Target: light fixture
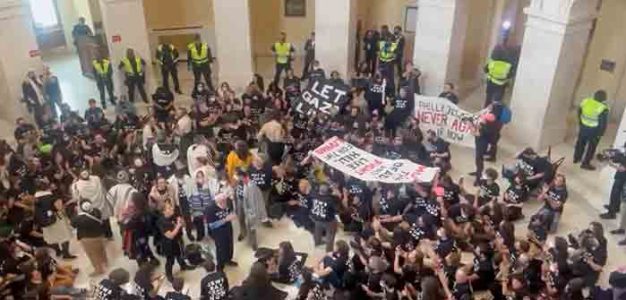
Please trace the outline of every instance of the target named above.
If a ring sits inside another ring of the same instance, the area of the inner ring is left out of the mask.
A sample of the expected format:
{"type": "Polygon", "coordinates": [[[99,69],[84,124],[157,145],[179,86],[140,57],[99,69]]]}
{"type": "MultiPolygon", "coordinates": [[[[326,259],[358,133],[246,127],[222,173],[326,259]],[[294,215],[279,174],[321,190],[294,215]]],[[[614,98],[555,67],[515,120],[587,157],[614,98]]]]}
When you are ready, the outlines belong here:
{"type": "Polygon", "coordinates": [[[502,28],[505,30],[509,30],[510,29],[512,25],[510,21],[509,20],[505,20],[502,24],[502,28]]]}

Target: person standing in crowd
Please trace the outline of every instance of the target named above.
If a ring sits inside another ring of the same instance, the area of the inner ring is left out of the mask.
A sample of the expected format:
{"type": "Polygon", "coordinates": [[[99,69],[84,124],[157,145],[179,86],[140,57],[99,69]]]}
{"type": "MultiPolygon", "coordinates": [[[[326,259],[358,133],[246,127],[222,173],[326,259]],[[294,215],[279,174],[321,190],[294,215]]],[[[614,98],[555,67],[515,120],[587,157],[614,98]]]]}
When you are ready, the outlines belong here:
{"type": "Polygon", "coordinates": [[[275,112],[270,115],[270,119],[261,127],[257,135],[257,139],[261,142],[266,144],[265,148],[267,156],[271,161],[273,165],[277,165],[282,161],[282,157],[284,153],[285,144],[284,143],[285,136],[285,132],[280,119],[281,117],[279,112],[275,112]]]}
{"type": "Polygon", "coordinates": [[[443,90],[439,95],[438,97],[447,99],[451,102],[456,105],[459,101],[458,97],[455,92],[454,88],[454,84],[450,82],[446,82],[444,85],[443,90]]]}
{"type": "Polygon", "coordinates": [[[91,175],[87,169],[83,169],[79,174],[77,181],[71,186],[72,198],[77,202],[84,200],[88,200],[90,201],[89,205],[98,210],[100,220],[103,227],[105,237],[109,239],[113,239],[113,236],[109,219],[113,213],[113,205],[106,197],[106,193],[99,177],[94,175],[91,175]]]}
{"type": "Polygon", "coordinates": [[[109,96],[109,100],[112,105],[116,105],[112,75],[113,75],[113,69],[109,59],[104,57],[102,51],[98,51],[96,58],[92,61],[93,71],[95,79],[100,96],[101,104],[104,109],[106,109],[105,93],[105,89],[109,96]]]}
{"type": "Polygon", "coordinates": [[[200,299],[205,300],[223,300],[227,299],[229,287],[228,279],[226,275],[222,270],[218,270],[213,260],[209,259],[204,263],[204,267],[207,273],[204,278],[202,278],[200,285],[200,299]]]}
{"type": "Polygon", "coordinates": [[[193,71],[194,77],[194,85],[196,85],[201,81],[201,77],[204,77],[205,82],[208,89],[212,91],[214,90],[211,77],[211,64],[213,61],[213,57],[210,49],[207,43],[202,42],[201,37],[198,33],[195,37],[194,42],[188,44],[188,68],[193,71]]]}
{"type": "Polygon", "coordinates": [[[169,126],[172,115],[174,111],[174,96],[168,88],[164,87],[159,87],[152,96],[153,104],[153,110],[155,118],[158,124],[162,124],[162,128],[169,128],[172,126],[169,126]]]}
{"type": "Polygon", "coordinates": [[[624,188],[626,185],[626,160],[622,157],[618,157],[618,159],[613,160],[609,160],[609,165],[615,169],[615,174],[613,179],[613,183],[610,194],[610,200],[608,206],[605,206],[608,211],[600,215],[600,218],[605,219],[616,219],[617,214],[620,210],[624,188]]]}
{"type": "Polygon", "coordinates": [[[174,91],[178,94],[182,94],[179,83],[177,65],[179,58],[179,53],[177,49],[174,45],[170,43],[162,44],[157,46],[156,55],[157,62],[161,67],[162,80],[162,84],[166,89],[170,90],[169,77],[171,76],[173,81],[174,87],[174,91]]]}
{"type": "Polygon", "coordinates": [[[218,270],[222,271],[225,266],[237,266],[238,264],[233,261],[234,246],[233,235],[232,221],[237,218],[233,211],[232,206],[229,202],[228,196],[224,193],[216,195],[215,200],[207,209],[207,220],[211,235],[215,242],[216,252],[216,260],[218,270]]]}
{"type": "Polygon", "coordinates": [[[315,32],[311,32],[310,36],[305,43],[304,50],[305,54],[304,59],[304,65],[302,73],[302,77],[301,77],[303,80],[307,78],[309,73],[311,70],[312,64],[315,59],[315,32]]]}
{"type": "Polygon", "coordinates": [[[22,102],[26,103],[29,112],[33,114],[36,124],[41,127],[43,123],[44,118],[43,117],[45,113],[46,109],[45,98],[43,90],[43,85],[34,70],[29,70],[22,84],[22,102]]]}
{"type": "Polygon", "coordinates": [[[77,257],[70,254],[69,250],[72,237],[72,233],[70,228],[63,201],[52,193],[48,180],[37,180],[37,191],[34,195],[35,199],[35,223],[42,229],[44,240],[55,249],[57,255],[65,259],[73,259],[77,257]]]}
{"type": "Polygon", "coordinates": [[[176,216],[173,205],[169,203],[166,203],[162,211],[163,215],[158,222],[158,228],[163,236],[162,243],[162,248],[163,253],[166,258],[165,270],[167,279],[171,282],[174,280],[172,269],[175,261],[177,261],[181,268],[181,270],[191,270],[194,268],[187,265],[183,258],[183,250],[182,229],[184,226],[184,220],[180,216],[176,216]]]}
{"type": "Polygon", "coordinates": [[[190,241],[194,241],[195,239],[192,233],[192,220],[191,215],[190,200],[193,190],[193,182],[190,176],[188,175],[186,166],[182,162],[178,161],[175,164],[176,172],[167,181],[172,188],[175,198],[174,202],[178,204],[179,209],[185,223],[185,228],[187,236],[190,241]]]}
{"type": "Polygon", "coordinates": [[[316,81],[325,79],[326,77],[325,69],[321,68],[320,62],[318,60],[314,60],[312,69],[308,75],[308,82],[309,84],[316,81]]]}
{"type": "Polygon", "coordinates": [[[484,106],[485,107],[489,106],[492,102],[501,102],[504,96],[507,86],[513,75],[512,70],[513,66],[508,57],[505,49],[499,46],[492,51],[490,59],[484,69],[487,77],[486,100],[484,106]]]}
{"type": "Polygon", "coordinates": [[[96,208],[93,207],[91,201],[87,200],[82,200],[79,204],[79,212],[71,220],[71,224],[77,231],[77,238],[81,244],[90,262],[94,269],[94,272],[89,275],[93,276],[103,275],[108,264],[107,255],[105,249],[105,232],[103,222],[100,211],[96,208]]]}
{"type": "Polygon", "coordinates": [[[370,75],[374,74],[376,70],[377,61],[378,43],[379,39],[377,35],[375,30],[368,30],[365,35],[363,39],[363,49],[365,53],[365,62],[367,65],[368,71],[370,75]]]}
{"type": "Polygon", "coordinates": [[[469,174],[475,176],[475,180],[474,185],[478,186],[483,173],[484,165],[484,157],[487,153],[490,141],[492,141],[495,130],[494,123],[496,119],[495,115],[488,113],[480,116],[480,117],[476,126],[475,137],[475,161],[476,171],[469,174]]]}
{"type": "Polygon", "coordinates": [[[240,241],[248,237],[248,241],[252,249],[256,251],[258,246],[256,233],[259,224],[263,221],[267,222],[267,212],[263,200],[263,193],[259,187],[250,177],[247,171],[241,169],[237,169],[235,177],[236,183],[234,194],[237,212],[237,216],[240,226],[240,233],[237,240],[240,241]]]}
{"type": "Polygon", "coordinates": [[[74,25],[73,29],[72,30],[72,36],[74,43],[75,46],[78,47],[78,40],[82,37],[90,37],[94,36],[94,35],[91,29],[86,23],[86,21],[84,17],[79,17],[78,22],[78,24],[74,25]]]}
{"type": "Polygon", "coordinates": [[[205,221],[206,218],[205,213],[207,208],[213,201],[208,182],[205,173],[202,169],[198,169],[195,173],[195,184],[193,185],[189,195],[189,208],[192,221],[196,230],[196,236],[198,241],[202,241],[205,236],[205,230],[206,226],[205,221]]]}
{"type": "Polygon", "coordinates": [[[387,35],[383,35],[383,37],[378,43],[378,53],[379,67],[378,69],[381,75],[385,80],[387,85],[391,88],[393,94],[395,87],[395,74],[394,67],[397,63],[398,55],[398,42],[393,35],[389,34],[387,35]]]}
{"type": "Polygon", "coordinates": [[[113,215],[116,219],[119,224],[123,222],[125,218],[124,214],[127,212],[128,208],[131,204],[131,197],[133,193],[138,192],[130,183],[130,176],[126,170],[119,170],[116,176],[117,184],[111,187],[106,195],[107,199],[113,206],[113,215]]]}
{"type": "Polygon", "coordinates": [[[251,164],[253,159],[253,155],[250,151],[246,142],[242,140],[237,140],[234,145],[234,149],[227,155],[226,160],[226,164],[225,168],[228,181],[232,184],[234,184],[234,177],[236,169],[241,168],[245,169],[249,168],[251,164]]]}
{"type": "Polygon", "coordinates": [[[404,64],[404,59],[403,61],[404,55],[405,41],[405,37],[402,31],[402,27],[400,26],[395,26],[393,35],[395,40],[397,44],[397,55],[396,64],[397,68],[398,76],[402,76],[403,72],[404,64]]]}
{"type": "Polygon", "coordinates": [[[336,217],[338,212],[337,207],[339,203],[339,199],[337,197],[338,191],[332,191],[330,185],[323,183],[318,187],[318,191],[316,195],[312,195],[311,202],[311,217],[315,224],[314,231],[314,242],[315,246],[319,246],[324,242],[326,246],[326,252],[332,252],[337,228],[337,224],[336,217]],[[326,236],[322,243],[322,235],[326,236]]]}
{"type": "Polygon", "coordinates": [[[135,89],[137,89],[142,99],[146,103],[148,103],[147,96],[145,89],[145,76],[144,69],[147,63],[140,56],[136,55],[134,50],[129,47],[126,51],[126,55],[122,59],[117,69],[123,69],[125,73],[125,83],[128,89],[128,98],[130,102],[134,102],[135,96],[135,89]]]}
{"type": "Polygon", "coordinates": [[[574,157],[574,164],[578,164],[582,161],[581,168],[587,170],[593,170],[597,169],[591,163],[598,144],[605,132],[608,122],[609,109],[605,102],[608,96],[604,90],[598,90],[593,97],[585,98],[578,107],[579,131],[578,138],[575,146],[574,157]]]}
{"type": "Polygon", "coordinates": [[[60,108],[63,101],[62,94],[58,78],[57,76],[53,74],[48,66],[45,66],[42,79],[43,89],[45,93],[45,97],[50,114],[56,120],[58,116],[57,110],[57,106],[60,108]]]}
{"type": "Polygon", "coordinates": [[[286,41],[286,33],[281,32],[279,40],[272,45],[271,51],[274,56],[275,60],[275,73],[273,82],[278,84],[280,80],[282,72],[291,69],[291,62],[295,49],[292,44],[286,41]]]}

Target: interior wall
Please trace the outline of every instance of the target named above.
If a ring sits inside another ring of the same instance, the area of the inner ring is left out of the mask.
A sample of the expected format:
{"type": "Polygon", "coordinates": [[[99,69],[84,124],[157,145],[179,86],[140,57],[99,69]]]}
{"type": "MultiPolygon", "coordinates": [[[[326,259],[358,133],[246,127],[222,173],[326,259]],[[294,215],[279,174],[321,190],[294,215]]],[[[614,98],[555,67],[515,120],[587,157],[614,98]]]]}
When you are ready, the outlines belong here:
{"type": "Polygon", "coordinates": [[[315,28],[315,0],[306,0],[306,13],[305,17],[287,17],[284,13],[284,0],[279,1],[280,27],[280,31],[284,31],[287,35],[289,41],[293,44],[296,49],[296,56],[303,56],[304,52],[304,45],[310,34],[315,28]]]}
{"type": "Polygon", "coordinates": [[[281,29],[281,20],[279,16],[282,14],[282,0],[267,0],[263,1],[249,1],[251,23],[251,37],[253,56],[256,57],[271,57],[271,53],[270,48],[272,43],[277,39],[281,29]]]}
{"type": "Polygon", "coordinates": [[[81,0],[73,0],[76,13],[79,17],[81,17],[85,18],[85,23],[93,29],[94,27],[94,22],[92,16],[90,5],[89,1],[81,0]]]}
{"type": "Polygon", "coordinates": [[[461,75],[460,79],[463,81],[473,81],[479,79],[482,72],[482,68],[486,60],[485,46],[489,44],[491,36],[492,16],[485,16],[486,12],[494,13],[496,0],[470,0],[468,3],[467,12],[470,17],[467,23],[467,27],[465,41],[462,54],[463,58],[461,70],[461,75]]]}
{"type": "Polygon", "coordinates": [[[213,9],[212,0],[187,0],[183,1],[161,0],[143,0],[147,26],[150,29],[167,29],[183,27],[198,26],[206,26],[213,27],[213,9]]]}
{"type": "Polygon", "coordinates": [[[580,100],[593,94],[596,90],[603,89],[608,93],[609,99],[607,102],[611,109],[611,120],[620,120],[626,106],[626,67],[626,39],[623,38],[623,31],[626,26],[626,19],[623,14],[626,12],[626,1],[620,0],[603,0],[603,1],[593,34],[583,69],[580,82],[575,95],[574,102],[580,102],[580,100]],[[611,61],[615,63],[615,67],[612,72],[604,71],[599,68],[603,60],[611,61]]]}

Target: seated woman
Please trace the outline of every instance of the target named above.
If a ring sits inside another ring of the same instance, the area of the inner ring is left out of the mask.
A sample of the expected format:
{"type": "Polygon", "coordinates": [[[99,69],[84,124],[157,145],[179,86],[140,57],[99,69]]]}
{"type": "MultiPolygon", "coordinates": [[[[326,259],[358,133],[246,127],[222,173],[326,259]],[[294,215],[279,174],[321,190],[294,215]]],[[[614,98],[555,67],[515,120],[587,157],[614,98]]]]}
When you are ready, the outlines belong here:
{"type": "Polygon", "coordinates": [[[59,265],[54,258],[50,256],[46,248],[40,248],[35,251],[35,258],[37,269],[40,273],[44,281],[50,282],[51,288],[61,290],[68,289],[68,290],[72,288],[79,270],[66,265],[59,265]]]}
{"type": "Polygon", "coordinates": [[[286,298],[287,294],[284,292],[272,286],[266,266],[261,262],[255,262],[252,266],[248,276],[240,286],[236,287],[231,290],[233,294],[233,299],[238,300],[250,300],[254,299],[273,300],[281,300],[286,298]]]}
{"type": "Polygon", "coordinates": [[[286,284],[290,284],[295,282],[301,274],[308,255],[307,253],[295,252],[291,243],[287,241],[280,243],[278,250],[266,249],[259,249],[256,254],[260,261],[265,263],[270,274],[270,279],[276,282],[286,284]]]}
{"type": "Polygon", "coordinates": [[[322,279],[323,282],[331,284],[333,287],[337,288],[341,286],[343,277],[349,268],[348,264],[349,260],[350,249],[348,245],[345,241],[341,240],[336,243],[336,251],[326,255],[315,268],[314,275],[322,279]]]}
{"type": "Polygon", "coordinates": [[[158,292],[165,278],[164,274],[155,274],[156,266],[150,263],[144,263],[139,269],[136,273],[133,281],[131,284],[132,290],[132,294],[138,296],[142,300],[152,300],[163,299],[158,296],[158,292]]]}
{"type": "Polygon", "coordinates": [[[531,148],[527,148],[515,158],[517,158],[516,166],[520,172],[522,172],[526,177],[526,182],[530,189],[533,190],[539,187],[543,183],[549,182],[552,178],[553,172],[551,163],[545,158],[540,156],[531,148]]]}
{"type": "Polygon", "coordinates": [[[522,210],[523,204],[528,198],[529,194],[529,190],[527,185],[525,183],[525,177],[522,173],[518,173],[513,179],[512,183],[509,187],[504,193],[502,201],[506,208],[506,217],[509,221],[513,221],[518,220],[523,218],[522,210]]]}

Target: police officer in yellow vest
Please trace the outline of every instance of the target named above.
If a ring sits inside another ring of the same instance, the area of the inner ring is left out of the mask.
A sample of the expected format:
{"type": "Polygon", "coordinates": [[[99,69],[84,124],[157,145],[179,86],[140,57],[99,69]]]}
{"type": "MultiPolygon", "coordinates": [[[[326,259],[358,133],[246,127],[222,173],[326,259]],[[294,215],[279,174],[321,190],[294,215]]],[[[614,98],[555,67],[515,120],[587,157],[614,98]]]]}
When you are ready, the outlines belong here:
{"type": "Polygon", "coordinates": [[[126,77],[125,83],[128,88],[128,98],[130,102],[134,102],[134,96],[136,87],[139,91],[140,95],[145,103],[148,103],[147,96],[144,85],[145,83],[145,77],[144,70],[146,63],[142,58],[135,54],[134,50],[129,48],[126,52],[126,56],[123,57],[118,67],[119,69],[124,70],[126,77]]]}
{"type": "Polygon", "coordinates": [[[163,87],[170,91],[169,84],[169,78],[171,74],[174,85],[174,90],[179,94],[183,94],[180,90],[178,75],[177,70],[177,65],[179,57],[179,53],[176,47],[170,43],[165,44],[161,44],[157,47],[156,54],[157,63],[161,66],[162,82],[163,87]]]}
{"type": "Polygon", "coordinates": [[[387,86],[392,87],[388,90],[395,91],[395,77],[394,66],[398,63],[396,62],[398,51],[398,42],[393,35],[389,34],[385,34],[385,38],[378,42],[378,49],[379,69],[380,73],[385,80],[387,86]]]}
{"type": "Polygon", "coordinates": [[[578,110],[579,124],[580,124],[579,133],[575,148],[574,157],[574,164],[578,163],[582,161],[581,168],[588,170],[595,170],[595,167],[590,163],[593,158],[598,143],[605,131],[608,121],[608,117],[609,109],[605,102],[607,98],[607,93],[603,90],[599,90],[591,97],[584,99],[581,103],[578,110]]]}
{"type": "Polygon", "coordinates": [[[113,93],[112,68],[110,61],[104,57],[103,53],[98,53],[97,58],[92,61],[92,65],[94,70],[94,75],[100,95],[101,104],[103,109],[106,109],[105,92],[105,88],[109,95],[109,100],[113,106],[116,104],[115,97],[113,93]]]}
{"type": "Polygon", "coordinates": [[[211,79],[211,64],[213,61],[213,59],[210,48],[209,48],[207,43],[202,43],[200,35],[196,35],[194,42],[188,44],[188,65],[189,69],[193,71],[194,77],[194,87],[201,81],[201,76],[205,78],[206,85],[210,90],[214,90],[214,88],[211,79]]]}
{"type": "Polygon", "coordinates": [[[500,47],[496,47],[491,54],[491,58],[485,67],[485,71],[487,79],[486,99],[484,107],[486,107],[493,102],[501,102],[506,90],[506,88],[513,74],[512,70],[513,66],[510,62],[505,50],[500,47]]]}
{"type": "Polygon", "coordinates": [[[276,60],[275,74],[274,81],[278,86],[282,72],[291,69],[291,64],[292,56],[296,49],[290,43],[286,41],[286,34],[283,32],[281,32],[279,40],[272,45],[271,50],[276,60]]]}

